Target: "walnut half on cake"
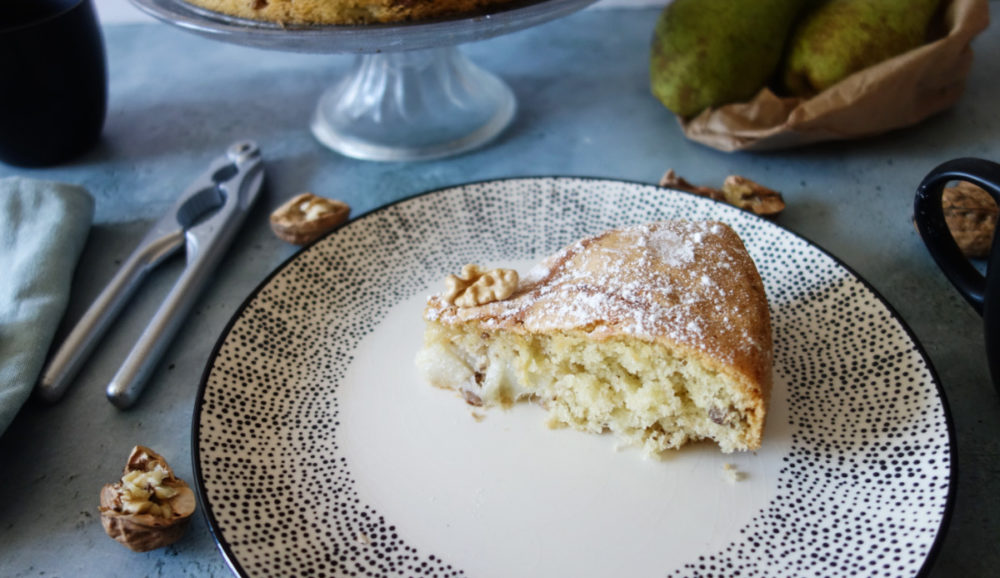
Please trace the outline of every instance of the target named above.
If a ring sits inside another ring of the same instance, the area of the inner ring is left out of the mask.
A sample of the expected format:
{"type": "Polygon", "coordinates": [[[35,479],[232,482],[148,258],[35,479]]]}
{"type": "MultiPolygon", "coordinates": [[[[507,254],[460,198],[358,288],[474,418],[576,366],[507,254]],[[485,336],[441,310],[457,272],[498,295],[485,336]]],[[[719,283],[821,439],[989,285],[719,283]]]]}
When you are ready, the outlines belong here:
{"type": "Polygon", "coordinates": [[[760,448],[772,379],[772,335],[764,287],[754,263],[734,230],[719,222],[667,221],[614,230],[578,241],[543,261],[520,282],[509,271],[486,271],[470,266],[449,280],[449,292],[429,298],[423,315],[427,323],[424,346],[416,362],[431,385],[459,391],[471,405],[508,406],[521,399],[533,399],[548,410],[552,423],[594,433],[610,431],[652,456],[702,438],[715,441],[723,452],[760,448]]]}

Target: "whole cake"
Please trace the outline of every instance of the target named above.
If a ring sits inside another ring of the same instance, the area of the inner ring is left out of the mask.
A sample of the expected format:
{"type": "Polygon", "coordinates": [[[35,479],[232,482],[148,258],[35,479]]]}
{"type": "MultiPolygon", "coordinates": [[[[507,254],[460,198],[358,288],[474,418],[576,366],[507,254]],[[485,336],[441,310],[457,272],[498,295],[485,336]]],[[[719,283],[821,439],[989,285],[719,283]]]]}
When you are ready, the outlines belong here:
{"type": "Polygon", "coordinates": [[[533,400],[548,409],[551,426],[565,425],[588,432],[612,432],[652,456],[702,438],[715,441],[723,452],[760,448],[772,380],[772,335],[763,281],[738,235],[720,222],[667,221],[614,230],[578,241],[541,262],[522,280],[513,270],[483,270],[471,265],[447,280],[449,291],[429,298],[423,315],[427,323],[424,346],[416,362],[431,385],[459,391],[470,405],[509,406],[519,400],[533,400]]]}
{"type": "Polygon", "coordinates": [[[491,6],[511,3],[516,0],[184,0],[189,3],[212,11],[248,19],[270,21],[285,24],[296,24],[359,25],[433,19],[478,11],[491,6]]]}

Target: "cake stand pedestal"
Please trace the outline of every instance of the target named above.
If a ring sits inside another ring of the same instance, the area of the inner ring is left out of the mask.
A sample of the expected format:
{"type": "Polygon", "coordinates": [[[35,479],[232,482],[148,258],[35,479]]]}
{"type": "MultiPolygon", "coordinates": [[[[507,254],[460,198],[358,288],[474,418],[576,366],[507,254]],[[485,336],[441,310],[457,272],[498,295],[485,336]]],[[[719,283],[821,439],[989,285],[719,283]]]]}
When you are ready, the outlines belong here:
{"type": "Polygon", "coordinates": [[[514,95],[501,79],[472,64],[455,46],[419,50],[357,56],[351,74],[321,95],[311,123],[312,134],[324,145],[345,155],[362,159],[389,161],[423,160],[457,154],[478,147],[498,135],[512,120],[516,107],[514,95]]]}
{"type": "Polygon", "coordinates": [[[502,132],[515,116],[516,98],[508,86],[499,78],[468,60],[457,47],[463,43],[481,40],[534,26],[579,10],[597,0],[549,0],[507,5],[504,9],[451,19],[386,25],[358,26],[286,26],[231,17],[204,10],[179,0],[131,0],[138,8],[162,21],[212,39],[266,49],[313,53],[352,53],[356,55],[351,72],[321,94],[310,124],[311,133],[326,147],[352,158],[380,161],[408,161],[434,159],[459,154],[485,144],[502,132]]]}

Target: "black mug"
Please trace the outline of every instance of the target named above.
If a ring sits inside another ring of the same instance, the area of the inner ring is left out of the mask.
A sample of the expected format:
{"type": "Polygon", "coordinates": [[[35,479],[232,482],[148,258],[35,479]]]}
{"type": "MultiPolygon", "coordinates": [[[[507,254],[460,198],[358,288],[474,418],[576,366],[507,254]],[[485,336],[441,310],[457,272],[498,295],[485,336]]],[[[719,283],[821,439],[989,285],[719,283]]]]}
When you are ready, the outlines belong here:
{"type": "Polygon", "coordinates": [[[0,162],[22,166],[46,166],[66,161],[86,151],[98,140],[105,120],[107,101],[107,74],[103,39],[92,0],[3,0],[0,4],[0,162]]]}
{"type": "Polygon", "coordinates": [[[995,387],[1000,393],[1000,251],[998,247],[998,235],[994,234],[985,277],[981,274],[963,254],[951,234],[946,224],[942,204],[944,187],[951,181],[962,180],[976,185],[987,191],[1000,205],[1000,164],[976,158],[960,158],[943,163],[931,171],[919,185],[914,204],[914,219],[919,233],[937,264],[956,288],[984,319],[984,333],[989,370],[995,387]]]}

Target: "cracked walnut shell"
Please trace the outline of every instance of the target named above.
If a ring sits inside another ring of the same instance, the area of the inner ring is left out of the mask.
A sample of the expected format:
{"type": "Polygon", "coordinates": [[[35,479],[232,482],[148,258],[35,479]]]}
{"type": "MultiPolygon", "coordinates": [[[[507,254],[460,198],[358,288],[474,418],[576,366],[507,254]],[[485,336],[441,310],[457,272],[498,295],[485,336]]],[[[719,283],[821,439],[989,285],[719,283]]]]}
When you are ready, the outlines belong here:
{"type": "Polygon", "coordinates": [[[726,197],[722,191],[708,187],[693,184],[681,177],[672,169],[669,169],[661,178],[658,186],[671,188],[710,198],[717,201],[726,201],[726,197]]]}
{"type": "Polygon", "coordinates": [[[351,207],[342,201],[324,198],[310,193],[302,193],[289,200],[273,212],[270,217],[270,225],[276,236],[282,240],[297,245],[305,245],[315,240],[348,220],[351,207]]]}
{"type": "Polygon", "coordinates": [[[194,492],[184,481],[174,476],[173,472],[162,456],[143,446],[135,446],[131,453],[120,481],[104,486],[100,494],[100,509],[102,525],[109,536],[136,552],[144,552],[172,544],[182,536],[196,507],[194,492]]]}

